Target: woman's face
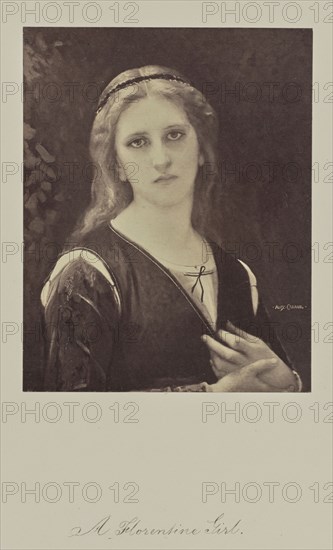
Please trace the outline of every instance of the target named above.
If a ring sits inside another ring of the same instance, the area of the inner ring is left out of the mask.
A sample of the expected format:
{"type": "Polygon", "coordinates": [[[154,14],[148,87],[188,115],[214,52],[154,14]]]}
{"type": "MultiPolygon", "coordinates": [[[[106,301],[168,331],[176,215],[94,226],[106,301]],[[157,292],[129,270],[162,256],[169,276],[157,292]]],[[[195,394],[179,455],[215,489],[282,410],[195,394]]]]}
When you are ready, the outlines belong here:
{"type": "Polygon", "coordinates": [[[168,99],[157,97],[146,97],[130,105],[120,116],[117,126],[115,140],[116,153],[122,179],[126,178],[130,183],[133,189],[134,201],[162,206],[171,206],[187,200],[193,200],[194,185],[199,163],[202,164],[203,159],[199,152],[199,146],[195,130],[189,121],[183,109],[168,99]]]}

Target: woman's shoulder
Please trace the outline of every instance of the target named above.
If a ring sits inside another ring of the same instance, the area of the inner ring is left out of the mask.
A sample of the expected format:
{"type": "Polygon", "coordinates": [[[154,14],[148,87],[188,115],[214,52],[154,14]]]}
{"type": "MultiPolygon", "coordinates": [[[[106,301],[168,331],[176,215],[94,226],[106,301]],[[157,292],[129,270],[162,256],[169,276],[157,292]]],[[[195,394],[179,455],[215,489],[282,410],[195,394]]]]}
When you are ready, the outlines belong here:
{"type": "Polygon", "coordinates": [[[111,289],[113,297],[120,307],[120,299],[115,280],[103,261],[97,254],[86,248],[80,248],[79,247],[66,251],[61,255],[44,283],[41,294],[41,303],[46,308],[54,294],[65,297],[67,301],[79,296],[84,299],[93,302],[102,295],[109,294],[111,289]]]}
{"type": "Polygon", "coordinates": [[[217,261],[224,267],[224,271],[229,273],[231,277],[235,276],[242,279],[249,280],[251,285],[256,285],[256,278],[252,270],[247,263],[246,263],[235,254],[234,252],[228,251],[221,245],[213,241],[208,241],[216,262],[217,261]]]}
{"type": "Polygon", "coordinates": [[[256,277],[251,268],[242,260],[237,257],[234,253],[226,251],[223,247],[215,243],[210,243],[214,256],[215,260],[218,265],[218,270],[222,278],[227,287],[236,291],[240,288],[245,288],[251,297],[252,307],[254,314],[257,313],[259,302],[259,297],[256,277]]]}

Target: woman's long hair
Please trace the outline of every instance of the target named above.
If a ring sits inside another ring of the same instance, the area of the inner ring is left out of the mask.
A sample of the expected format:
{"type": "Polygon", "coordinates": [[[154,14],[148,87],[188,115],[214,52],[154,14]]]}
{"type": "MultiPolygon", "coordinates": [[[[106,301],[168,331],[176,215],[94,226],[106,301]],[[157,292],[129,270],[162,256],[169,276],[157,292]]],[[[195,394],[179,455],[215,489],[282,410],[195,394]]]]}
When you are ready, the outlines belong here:
{"type": "Polygon", "coordinates": [[[101,224],[117,216],[133,199],[131,184],[120,180],[115,148],[115,134],[117,123],[122,112],[134,102],[153,95],[162,97],[172,101],[183,108],[191,124],[195,129],[199,145],[200,151],[204,158],[203,166],[199,168],[195,184],[192,214],[192,223],[196,230],[204,236],[209,237],[208,223],[211,217],[212,207],[212,194],[216,181],[215,167],[216,157],[217,131],[218,127],[216,114],[199,90],[189,85],[177,80],[156,79],[139,81],[111,94],[109,92],[126,81],[150,75],[164,73],[171,74],[186,80],[179,72],[169,68],[152,65],[125,71],[111,81],[101,95],[100,103],[107,99],[102,108],[97,112],[92,128],[90,140],[90,154],[95,170],[91,191],[91,201],[86,211],[77,225],[73,236],[76,240],[101,224]]]}

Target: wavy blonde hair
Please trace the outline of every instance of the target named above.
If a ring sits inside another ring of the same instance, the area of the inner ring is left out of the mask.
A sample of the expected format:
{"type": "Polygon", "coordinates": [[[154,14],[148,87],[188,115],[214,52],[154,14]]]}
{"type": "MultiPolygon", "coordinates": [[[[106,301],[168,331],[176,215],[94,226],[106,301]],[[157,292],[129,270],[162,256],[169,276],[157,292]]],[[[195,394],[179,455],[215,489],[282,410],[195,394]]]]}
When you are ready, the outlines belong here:
{"type": "Polygon", "coordinates": [[[154,74],[165,73],[174,75],[187,81],[178,71],[161,66],[150,65],[139,68],[131,69],[121,73],[108,84],[101,96],[101,102],[109,95],[108,99],[100,110],[98,110],[92,127],[90,139],[90,154],[95,170],[91,191],[91,202],[78,224],[74,233],[74,237],[78,238],[103,223],[117,216],[133,199],[132,189],[129,182],[120,181],[115,146],[115,134],[117,123],[121,114],[131,103],[152,95],[156,95],[172,101],[183,108],[191,124],[195,129],[200,149],[204,159],[203,167],[198,170],[195,186],[192,215],[192,225],[202,234],[208,236],[207,224],[212,208],[212,191],[216,183],[216,175],[210,170],[205,171],[205,166],[215,166],[216,160],[217,131],[218,127],[216,114],[201,92],[192,86],[177,80],[156,79],[139,81],[121,91],[109,94],[108,92],[126,81],[141,77],[148,77],[154,74]]]}

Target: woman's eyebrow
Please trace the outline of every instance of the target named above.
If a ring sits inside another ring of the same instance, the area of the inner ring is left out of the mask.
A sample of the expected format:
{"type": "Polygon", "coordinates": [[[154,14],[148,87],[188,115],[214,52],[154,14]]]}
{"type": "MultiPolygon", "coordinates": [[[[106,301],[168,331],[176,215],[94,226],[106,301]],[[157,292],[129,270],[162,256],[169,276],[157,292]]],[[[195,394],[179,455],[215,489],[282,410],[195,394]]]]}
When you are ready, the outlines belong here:
{"type": "MultiPolygon", "coordinates": [[[[175,123],[163,128],[163,132],[164,131],[174,128],[182,128],[187,129],[191,126],[189,124],[179,122],[181,123],[175,123]]],[[[141,131],[139,130],[127,135],[125,138],[126,140],[130,139],[134,137],[141,136],[146,136],[150,133],[144,130],[141,131]]]]}
{"type": "Polygon", "coordinates": [[[188,129],[190,126],[190,125],[184,122],[185,123],[179,122],[181,123],[177,123],[170,125],[169,125],[163,129],[167,130],[173,128],[180,127],[188,129]]]}
{"type": "Polygon", "coordinates": [[[139,130],[125,136],[126,141],[128,139],[134,138],[133,137],[141,136],[145,135],[144,136],[148,135],[148,132],[144,131],[141,131],[139,130]]]}

